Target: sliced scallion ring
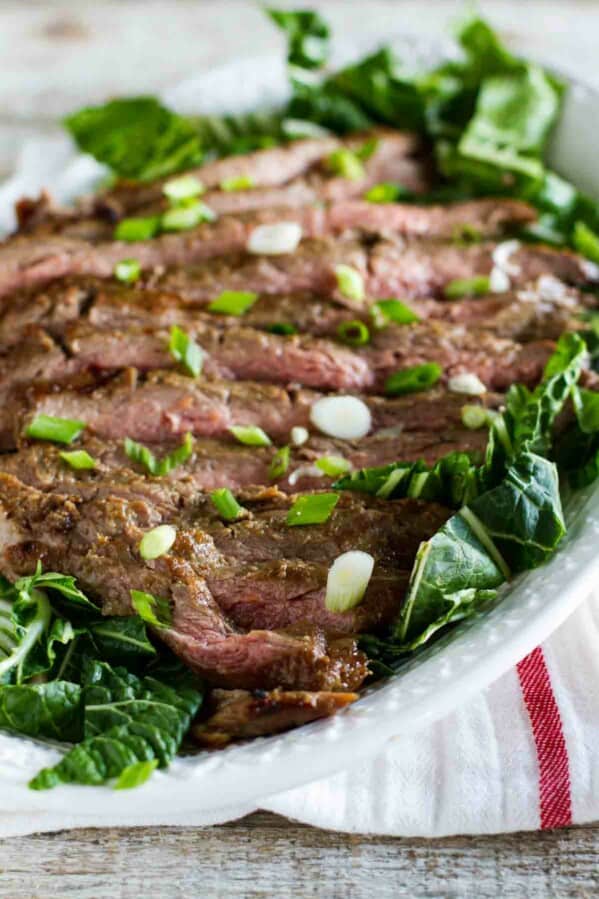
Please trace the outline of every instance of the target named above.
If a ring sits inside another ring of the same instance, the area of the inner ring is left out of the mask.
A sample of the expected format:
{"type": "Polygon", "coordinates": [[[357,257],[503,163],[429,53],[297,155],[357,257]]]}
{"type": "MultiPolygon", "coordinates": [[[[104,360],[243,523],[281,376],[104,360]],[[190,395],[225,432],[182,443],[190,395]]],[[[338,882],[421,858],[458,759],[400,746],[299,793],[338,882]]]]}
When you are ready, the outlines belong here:
{"type": "Polygon", "coordinates": [[[174,207],[168,210],[162,215],[160,223],[162,230],[175,232],[189,230],[204,222],[213,222],[216,218],[216,214],[205,204],[197,201],[187,205],[174,207]]]}
{"type": "Polygon", "coordinates": [[[465,427],[471,430],[477,430],[485,426],[489,421],[488,411],[484,406],[472,404],[467,404],[462,407],[461,412],[461,420],[465,427]]]}
{"type": "Polygon", "coordinates": [[[270,446],[272,442],[263,429],[257,426],[233,426],[228,429],[239,442],[245,445],[259,447],[270,446]]]}
{"type": "Polygon", "coordinates": [[[286,521],[288,526],[299,526],[321,524],[328,520],[339,500],[339,495],[335,493],[320,493],[318,494],[305,494],[298,497],[293,504],[288,513],[286,521]]]}
{"type": "Polygon", "coordinates": [[[365,293],[364,280],[362,274],[356,269],[350,266],[344,264],[336,265],[335,272],[339,292],[345,297],[354,301],[359,302],[364,301],[365,293]]]}
{"type": "Polygon", "coordinates": [[[115,278],[124,283],[134,283],[139,279],[141,272],[141,267],[139,262],[135,259],[124,259],[116,264],[114,271],[115,278]]]}
{"type": "Polygon", "coordinates": [[[234,521],[241,517],[245,511],[243,507],[238,503],[231,491],[227,488],[219,488],[210,493],[211,499],[221,518],[227,521],[234,521]]]}
{"type": "Polygon", "coordinates": [[[138,217],[126,218],[120,221],[116,227],[114,235],[114,239],[128,242],[136,242],[150,239],[156,235],[160,228],[160,216],[151,216],[149,217],[138,217]]]}
{"type": "Polygon", "coordinates": [[[373,572],[375,561],[372,555],[362,551],[354,550],[342,554],[336,558],[328,572],[325,602],[326,608],[332,612],[342,613],[351,610],[361,602],[365,594],[373,572]]]}
{"type": "Polygon", "coordinates": [[[241,174],[239,175],[230,177],[222,180],[219,185],[221,190],[227,192],[233,192],[251,189],[255,186],[253,179],[248,174],[241,174]]]}
{"type": "Polygon", "coordinates": [[[59,454],[62,460],[75,470],[90,470],[95,468],[95,460],[86,450],[74,450],[72,451],[64,451],[59,454]]]}
{"type": "Polygon", "coordinates": [[[252,307],[258,298],[258,293],[247,291],[240,291],[224,290],[216,299],[209,304],[207,308],[209,312],[235,316],[241,316],[252,307]]]}
{"type": "Polygon", "coordinates": [[[328,455],[319,458],[314,463],[316,467],[326,475],[330,477],[337,477],[348,473],[351,469],[351,463],[343,457],[334,455],[328,455]]]}
{"type": "Polygon", "coordinates": [[[163,193],[173,205],[196,198],[205,192],[205,187],[199,178],[190,174],[181,176],[169,180],[162,186],[163,193]]]}
{"type": "Polygon", "coordinates": [[[143,560],[153,560],[166,554],[170,550],[176,539],[177,531],[175,527],[165,524],[156,527],[144,534],[139,545],[139,551],[143,560]]]}
{"type": "Polygon", "coordinates": [[[50,416],[42,414],[33,419],[33,421],[26,427],[25,436],[29,438],[44,440],[65,444],[69,444],[74,440],[82,433],[86,426],[85,422],[50,416]]]}
{"type": "Polygon", "coordinates": [[[368,343],[370,339],[370,333],[368,328],[361,320],[353,320],[340,323],[337,329],[337,335],[342,342],[350,346],[358,347],[368,343]]]}

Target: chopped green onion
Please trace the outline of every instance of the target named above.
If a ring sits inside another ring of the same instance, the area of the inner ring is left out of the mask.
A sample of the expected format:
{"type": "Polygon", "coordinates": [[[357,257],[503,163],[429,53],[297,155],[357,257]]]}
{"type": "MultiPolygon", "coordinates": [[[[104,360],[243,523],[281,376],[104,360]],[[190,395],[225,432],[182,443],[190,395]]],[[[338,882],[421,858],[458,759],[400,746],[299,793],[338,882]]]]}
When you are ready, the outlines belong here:
{"type": "Polygon", "coordinates": [[[347,148],[341,148],[334,151],[327,157],[326,164],[328,169],[333,173],[350,180],[358,180],[364,177],[365,174],[364,167],[358,155],[347,148]]]}
{"type": "Polygon", "coordinates": [[[487,294],[490,290],[490,278],[487,276],[477,276],[469,279],[456,279],[451,281],[445,286],[444,293],[448,299],[457,299],[468,296],[487,294]]]}
{"type": "Polygon", "coordinates": [[[398,485],[409,476],[412,469],[411,465],[395,468],[389,475],[386,480],[376,493],[376,496],[385,499],[389,498],[398,485]]]}
{"type": "Polygon", "coordinates": [[[361,321],[355,320],[340,323],[337,329],[337,335],[341,341],[350,346],[359,346],[367,344],[370,339],[370,333],[368,327],[361,321]]]}
{"type": "Polygon", "coordinates": [[[360,603],[364,596],[372,575],[375,560],[371,554],[355,550],[344,553],[336,558],[328,572],[325,602],[325,606],[329,611],[341,613],[349,611],[360,603]]]}
{"type": "Polygon", "coordinates": [[[163,187],[163,192],[170,202],[174,205],[196,198],[205,192],[205,187],[199,178],[193,175],[183,175],[166,182],[163,187]]]}
{"type": "Polygon", "coordinates": [[[467,404],[462,407],[461,414],[461,420],[465,427],[472,430],[476,430],[481,428],[488,423],[489,418],[487,409],[481,405],[467,404]]]}
{"type": "Polygon", "coordinates": [[[410,196],[410,192],[402,185],[388,182],[384,182],[376,185],[371,188],[365,193],[364,197],[368,202],[375,203],[391,203],[410,196]]]}
{"type": "Polygon", "coordinates": [[[368,139],[355,151],[355,155],[363,162],[371,158],[376,151],[379,145],[379,140],[376,136],[368,139]]]}
{"type": "Polygon", "coordinates": [[[116,240],[121,240],[127,242],[133,242],[142,241],[150,239],[156,235],[160,228],[160,217],[156,216],[141,218],[126,218],[120,221],[116,227],[114,236],[116,240]]]}
{"type": "Polygon", "coordinates": [[[162,215],[161,222],[161,228],[165,231],[183,231],[191,229],[195,227],[202,222],[211,222],[215,220],[216,216],[214,212],[207,206],[203,203],[196,201],[189,205],[175,207],[167,211],[162,215]]]}
{"type": "Polygon", "coordinates": [[[599,236],[582,221],[577,221],[574,227],[573,236],[573,243],[575,247],[579,252],[592,261],[599,264],[599,236]]]}
{"type": "Polygon", "coordinates": [[[239,504],[231,492],[228,488],[221,488],[211,492],[210,497],[221,518],[227,521],[233,521],[238,519],[245,511],[243,507],[239,504]]]}
{"type": "Polygon", "coordinates": [[[168,600],[156,597],[151,594],[136,590],[130,590],[130,595],[132,604],[135,610],[142,620],[156,627],[168,627],[172,622],[172,614],[168,600]]]}
{"type": "Polygon", "coordinates": [[[330,477],[337,477],[343,474],[347,474],[351,469],[351,465],[349,461],[340,456],[331,455],[321,457],[315,461],[315,466],[319,469],[326,475],[330,477]]]}
{"type": "Polygon", "coordinates": [[[173,358],[180,363],[188,374],[193,377],[198,377],[202,370],[204,358],[204,353],[200,346],[184,331],[176,326],[172,326],[170,332],[169,347],[169,351],[173,358]]]}
{"type": "Polygon", "coordinates": [[[75,450],[71,451],[64,451],[59,454],[61,459],[65,462],[72,468],[76,470],[87,470],[94,469],[96,464],[94,458],[84,450],[75,450]]]}
{"type": "Polygon", "coordinates": [[[319,524],[327,522],[339,500],[339,495],[335,493],[321,493],[319,494],[307,494],[299,496],[295,501],[289,511],[286,521],[287,526],[293,526],[319,524]]]}
{"type": "Polygon", "coordinates": [[[453,241],[458,245],[468,245],[481,242],[483,238],[482,232],[471,224],[465,223],[456,226],[453,231],[453,241]]]}
{"type": "Polygon", "coordinates": [[[384,299],[378,301],[371,306],[370,311],[375,325],[378,329],[385,327],[391,322],[402,325],[420,322],[420,319],[410,307],[401,301],[396,299],[384,299]]]}
{"type": "Polygon", "coordinates": [[[389,395],[402,395],[426,390],[436,384],[442,373],[441,367],[436,363],[423,363],[396,372],[386,379],[385,386],[385,393],[389,395]]]}
{"type": "Polygon", "coordinates": [[[120,281],[126,283],[134,283],[139,279],[141,272],[141,267],[139,262],[135,259],[123,259],[115,266],[114,273],[115,277],[120,281]]]}
{"type": "Polygon", "coordinates": [[[133,461],[143,466],[151,476],[165,476],[178,466],[188,460],[193,452],[193,438],[191,433],[187,433],[181,445],[159,460],[154,455],[149,448],[128,438],[124,439],[124,449],[127,456],[133,461]]]}
{"type": "Polygon", "coordinates": [[[304,138],[321,138],[328,137],[333,133],[328,129],[308,120],[291,118],[285,118],[281,123],[281,127],[284,135],[287,139],[292,140],[304,138]]]}
{"type": "Polygon", "coordinates": [[[426,483],[431,475],[431,472],[417,472],[413,474],[408,487],[407,495],[412,498],[416,498],[420,497],[426,483]]]}
{"type": "Polygon", "coordinates": [[[275,453],[271,461],[269,468],[269,475],[272,480],[277,479],[283,476],[287,472],[290,461],[290,446],[284,446],[275,453]]]}
{"type": "Polygon", "coordinates": [[[354,268],[344,264],[340,264],[335,269],[336,278],[339,291],[343,296],[356,301],[362,301],[365,295],[364,280],[360,272],[354,268]]]}
{"type": "Polygon", "coordinates": [[[246,174],[243,174],[231,177],[224,179],[220,182],[220,189],[226,192],[230,192],[241,191],[251,189],[255,186],[252,177],[246,174]]]}
{"type": "Polygon", "coordinates": [[[146,782],[158,765],[159,761],[156,757],[130,764],[122,770],[114,786],[115,790],[136,788],[146,782]]]}
{"type": "Polygon", "coordinates": [[[36,417],[27,427],[25,431],[25,436],[29,438],[51,441],[65,444],[69,444],[79,436],[86,426],[85,422],[49,416],[43,414],[36,417]]]}
{"type": "Polygon", "coordinates": [[[229,430],[240,443],[251,446],[267,446],[271,445],[271,440],[261,427],[255,426],[232,426],[229,430]]]}
{"type": "Polygon", "coordinates": [[[266,326],[265,330],[270,333],[282,335],[286,336],[290,336],[298,333],[298,329],[294,325],[287,323],[282,322],[280,323],[274,323],[270,325],[266,326]]]}
{"type": "Polygon", "coordinates": [[[158,526],[144,534],[139,545],[139,551],[143,560],[153,560],[165,554],[169,551],[176,539],[177,533],[176,528],[167,524],[158,526]]]}
{"type": "Polygon", "coordinates": [[[258,294],[250,291],[240,291],[224,290],[214,301],[209,304],[207,308],[209,312],[237,316],[241,316],[252,307],[258,298],[258,294]]]}

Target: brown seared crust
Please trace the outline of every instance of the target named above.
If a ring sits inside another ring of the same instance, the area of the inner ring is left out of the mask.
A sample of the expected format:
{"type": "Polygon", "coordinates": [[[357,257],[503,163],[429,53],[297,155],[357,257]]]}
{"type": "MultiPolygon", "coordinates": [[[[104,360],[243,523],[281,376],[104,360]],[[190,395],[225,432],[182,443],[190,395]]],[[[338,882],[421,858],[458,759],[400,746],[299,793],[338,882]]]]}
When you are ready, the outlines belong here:
{"type": "Polygon", "coordinates": [[[204,748],[221,748],[232,741],[275,734],[336,713],[358,699],[357,693],[290,691],[276,689],[272,691],[246,691],[240,690],[228,691],[215,689],[209,695],[207,704],[202,711],[202,717],[192,726],[191,737],[204,748]]]}

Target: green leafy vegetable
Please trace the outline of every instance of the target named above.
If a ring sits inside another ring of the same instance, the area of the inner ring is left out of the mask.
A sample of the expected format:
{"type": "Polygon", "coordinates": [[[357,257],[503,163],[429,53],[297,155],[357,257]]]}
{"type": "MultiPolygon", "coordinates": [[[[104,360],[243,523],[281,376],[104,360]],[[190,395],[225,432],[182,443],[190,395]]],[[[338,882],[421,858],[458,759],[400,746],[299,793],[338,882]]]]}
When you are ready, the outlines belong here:
{"type": "Polygon", "coordinates": [[[141,180],[156,179],[198,164],[202,158],[201,144],[197,130],[189,120],[173,113],[152,97],[113,100],[101,106],[84,108],[66,118],[65,125],[81,150],[92,155],[100,162],[106,165],[120,177],[141,180]]]}
{"type": "Polygon", "coordinates": [[[143,621],[156,627],[168,627],[172,622],[172,615],[169,603],[168,601],[145,592],[136,590],[130,590],[132,604],[138,614],[143,621]]]}
{"type": "Polygon", "coordinates": [[[141,785],[146,782],[158,765],[158,760],[157,758],[133,763],[122,770],[115,784],[115,789],[130,789],[141,785]]]}
{"type": "Polygon", "coordinates": [[[284,31],[288,39],[288,61],[291,65],[310,69],[319,68],[326,60],[328,53],[329,28],[326,23],[317,12],[309,10],[287,11],[270,8],[266,12],[279,28],[284,31]]]}
{"type": "Polygon", "coordinates": [[[180,673],[178,677],[171,676],[169,685],[149,676],[139,678],[122,668],[114,668],[103,662],[90,662],[84,674],[82,685],[83,719],[83,741],[77,744],[53,767],[44,769],[30,782],[30,787],[39,790],[52,788],[62,783],[101,784],[107,780],[121,776],[125,770],[138,763],[156,761],[158,767],[165,767],[173,758],[201,702],[202,694],[192,675],[187,672],[180,673]]]}

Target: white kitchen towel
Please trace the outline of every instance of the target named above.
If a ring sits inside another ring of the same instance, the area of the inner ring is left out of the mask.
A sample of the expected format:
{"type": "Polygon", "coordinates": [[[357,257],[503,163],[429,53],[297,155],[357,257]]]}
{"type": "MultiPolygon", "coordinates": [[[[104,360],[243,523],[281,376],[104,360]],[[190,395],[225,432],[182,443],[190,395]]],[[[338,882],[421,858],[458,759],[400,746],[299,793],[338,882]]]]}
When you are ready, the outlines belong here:
{"type": "MultiPolygon", "coordinates": [[[[376,756],[334,776],[291,790],[256,804],[259,809],[270,810],[314,826],[353,833],[429,837],[456,834],[483,834],[552,828],[599,820],[599,591],[582,604],[554,634],[516,667],[449,716],[412,735],[388,739],[376,756]]],[[[0,837],[81,827],[176,825],[203,826],[234,820],[257,809],[252,805],[234,806],[211,813],[155,808],[151,814],[136,814],[133,793],[129,812],[87,814],[81,804],[59,812],[23,812],[0,796],[0,837]]]]}
{"type": "MultiPolygon", "coordinates": [[[[259,806],[320,827],[360,833],[433,836],[461,833],[489,833],[563,826],[599,819],[599,588],[544,645],[458,711],[412,736],[391,739],[374,758],[338,775],[264,800],[259,806]]],[[[34,194],[46,184],[52,184],[53,194],[63,199],[82,193],[102,171],[90,158],[76,157],[65,138],[32,142],[24,148],[16,176],[0,188],[0,229],[12,226],[11,204],[22,194],[34,194]]],[[[237,806],[220,811],[217,817],[190,812],[183,815],[157,808],[152,815],[136,816],[133,801],[130,814],[88,816],[82,811],[24,813],[0,798],[0,837],[83,826],[208,825],[238,818],[254,810],[253,806],[237,806]]],[[[179,105],[192,107],[197,84],[192,82],[192,90],[178,91],[179,105]]]]}

